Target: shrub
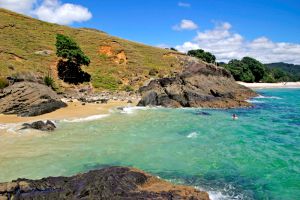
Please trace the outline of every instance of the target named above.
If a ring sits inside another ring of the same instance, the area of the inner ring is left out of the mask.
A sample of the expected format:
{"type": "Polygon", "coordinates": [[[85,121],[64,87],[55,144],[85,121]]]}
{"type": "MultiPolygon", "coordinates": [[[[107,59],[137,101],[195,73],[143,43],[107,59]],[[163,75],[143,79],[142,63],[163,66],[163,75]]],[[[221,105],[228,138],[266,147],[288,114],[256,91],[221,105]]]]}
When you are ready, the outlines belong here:
{"type": "Polygon", "coordinates": [[[126,85],[121,89],[127,92],[131,92],[135,90],[129,85],[126,85]]]}
{"type": "Polygon", "coordinates": [[[216,59],[216,57],[212,54],[209,52],[205,52],[205,51],[201,49],[196,49],[198,50],[192,50],[188,51],[187,55],[188,54],[190,56],[192,56],[200,59],[208,63],[215,63],[216,59]]]}
{"type": "Polygon", "coordinates": [[[9,84],[8,80],[6,78],[0,77],[0,89],[2,89],[8,86],[9,84]]]}

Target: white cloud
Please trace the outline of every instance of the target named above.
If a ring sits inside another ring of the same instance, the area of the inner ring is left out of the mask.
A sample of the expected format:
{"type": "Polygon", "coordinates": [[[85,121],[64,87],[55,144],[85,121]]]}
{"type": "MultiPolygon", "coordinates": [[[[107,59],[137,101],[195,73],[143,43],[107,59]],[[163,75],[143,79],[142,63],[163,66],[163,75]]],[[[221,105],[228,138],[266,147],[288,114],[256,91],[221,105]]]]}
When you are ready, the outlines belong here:
{"type": "Polygon", "coordinates": [[[83,6],[67,3],[63,4],[57,0],[44,0],[42,4],[32,12],[36,15],[39,19],[50,22],[55,23],[62,24],[64,25],[71,24],[74,22],[82,22],[91,19],[92,15],[87,8],[83,7],[83,6]]]}
{"type": "Polygon", "coordinates": [[[170,48],[170,45],[166,44],[159,44],[154,46],[156,46],[156,47],[165,49],[166,48],[170,48]]]}
{"type": "Polygon", "coordinates": [[[181,45],[177,45],[176,47],[179,51],[186,52],[192,49],[197,49],[201,48],[212,53],[216,56],[218,61],[227,62],[232,59],[240,59],[246,56],[254,57],[264,63],[279,62],[285,62],[297,64],[300,64],[300,44],[281,42],[274,42],[269,39],[265,37],[260,37],[253,40],[249,41],[239,34],[232,31],[232,26],[228,23],[216,24],[215,28],[201,32],[197,32],[196,37],[191,41],[186,42],[181,45]]]}
{"type": "Polygon", "coordinates": [[[183,2],[178,2],[178,6],[180,7],[184,7],[187,8],[191,7],[191,4],[183,2]]]}
{"type": "Polygon", "coordinates": [[[25,14],[29,14],[33,7],[36,2],[36,0],[0,0],[0,7],[3,8],[11,10],[16,12],[25,14]]]}
{"type": "Polygon", "coordinates": [[[173,26],[173,30],[181,31],[182,30],[194,30],[198,28],[198,25],[194,22],[191,20],[190,20],[185,19],[181,20],[180,24],[173,26]]]}
{"type": "Polygon", "coordinates": [[[82,22],[91,19],[92,15],[90,11],[86,8],[80,5],[73,4],[69,3],[62,3],[58,0],[45,0],[41,1],[33,0],[0,0],[0,7],[8,9],[21,13],[30,15],[39,19],[53,23],[57,23],[59,24],[66,25],[71,24],[75,22],[82,22]]]}

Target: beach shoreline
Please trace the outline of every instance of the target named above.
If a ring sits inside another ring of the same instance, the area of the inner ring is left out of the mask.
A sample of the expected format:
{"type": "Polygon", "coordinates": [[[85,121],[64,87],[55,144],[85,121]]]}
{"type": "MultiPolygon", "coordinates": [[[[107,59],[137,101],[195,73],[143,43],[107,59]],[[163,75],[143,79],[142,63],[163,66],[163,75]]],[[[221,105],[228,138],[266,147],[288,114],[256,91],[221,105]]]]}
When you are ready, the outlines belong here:
{"type": "Polygon", "coordinates": [[[300,82],[287,82],[271,83],[249,83],[237,81],[238,84],[245,86],[252,89],[260,89],[277,88],[300,88],[300,82]]]}
{"type": "Polygon", "coordinates": [[[133,104],[128,103],[125,101],[110,101],[106,104],[86,103],[83,106],[82,102],[76,101],[72,102],[68,102],[67,104],[68,106],[64,108],[59,109],[50,113],[47,113],[42,115],[31,117],[22,117],[15,115],[10,115],[0,114],[0,124],[22,123],[31,122],[42,120],[67,120],[79,118],[87,117],[95,115],[100,115],[109,114],[110,110],[117,107],[128,106],[133,106],[137,104],[135,103],[131,103],[133,104]]]}

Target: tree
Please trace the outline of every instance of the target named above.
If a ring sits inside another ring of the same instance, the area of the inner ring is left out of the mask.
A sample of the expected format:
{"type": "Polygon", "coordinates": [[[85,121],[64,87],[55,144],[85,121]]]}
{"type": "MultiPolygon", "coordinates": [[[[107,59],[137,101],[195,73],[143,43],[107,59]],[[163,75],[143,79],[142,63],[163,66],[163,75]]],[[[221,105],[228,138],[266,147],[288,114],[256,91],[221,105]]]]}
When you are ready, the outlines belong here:
{"type": "Polygon", "coordinates": [[[65,82],[77,84],[79,83],[86,82],[90,81],[90,75],[82,70],[81,67],[83,65],[87,66],[90,64],[90,60],[83,52],[76,42],[71,38],[67,36],[61,34],[57,34],[56,39],[56,55],[61,58],[58,64],[58,72],[59,78],[65,81],[65,82]]]}
{"type": "Polygon", "coordinates": [[[240,61],[243,63],[250,69],[255,78],[255,82],[258,82],[262,80],[265,74],[265,68],[263,64],[257,60],[253,58],[249,57],[245,57],[240,61]]]}
{"type": "Polygon", "coordinates": [[[190,56],[196,57],[208,63],[215,63],[216,59],[216,57],[212,54],[209,52],[205,52],[205,51],[201,49],[196,49],[198,50],[192,50],[188,51],[187,55],[188,54],[190,56]]]}
{"type": "Polygon", "coordinates": [[[232,59],[226,66],[225,64],[225,68],[229,70],[233,76],[235,80],[239,81],[248,82],[252,82],[256,79],[255,78],[248,66],[241,61],[236,59],[232,59]]]}

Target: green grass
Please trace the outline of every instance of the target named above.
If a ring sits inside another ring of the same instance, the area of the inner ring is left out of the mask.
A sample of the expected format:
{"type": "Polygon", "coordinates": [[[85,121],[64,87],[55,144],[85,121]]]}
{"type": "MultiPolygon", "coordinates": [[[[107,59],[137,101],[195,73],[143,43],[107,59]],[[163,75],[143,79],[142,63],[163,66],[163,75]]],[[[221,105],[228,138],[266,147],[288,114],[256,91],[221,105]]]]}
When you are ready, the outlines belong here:
{"type": "MultiPolygon", "coordinates": [[[[100,90],[122,90],[129,82],[137,77],[142,77],[139,81],[130,86],[136,89],[148,79],[150,69],[158,69],[158,74],[167,75],[175,71],[181,70],[181,66],[175,57],[164,57],[164,54],[172,51],[149,46],[111,36],[103,32],[86,28],[78,29],[44,22],[2,9],[0,9],[0,76],[9,76],[14,73],[24,71],[29,71],[34,73],[38,76],[44,77],[49,69],[56,70],[56,62],[59,60],[55,54],[55,38],[57,33],[59,33],[70,36],[78,43],[84,52],[91,60],[91,64],[87,67],[83,67],[84,70],[92,75],[92,85],[100,90]],[[118,64],[112,59],[114,58],[99,54],[99,46],[108,45],[113,46],[115,52],[124,51],[128,59],[127,64],[118,64]],[[35,51],[50,50],[54,52],[49,56],[35,54],[35,51]],[[2,28],[12,23],[13,27],[2,28]]],[[[59,84],[60,80],[54,80],[59,84]]]]}

